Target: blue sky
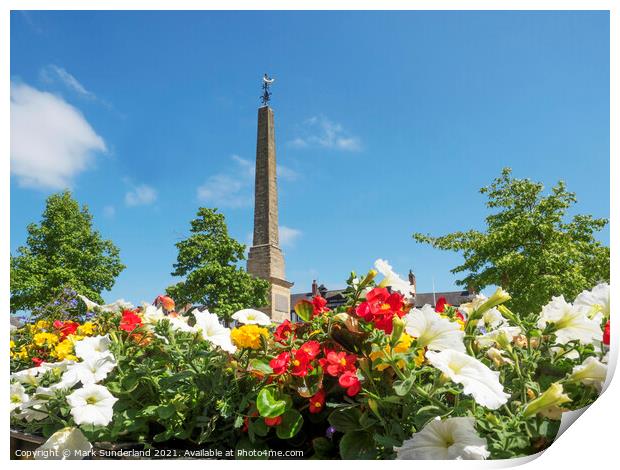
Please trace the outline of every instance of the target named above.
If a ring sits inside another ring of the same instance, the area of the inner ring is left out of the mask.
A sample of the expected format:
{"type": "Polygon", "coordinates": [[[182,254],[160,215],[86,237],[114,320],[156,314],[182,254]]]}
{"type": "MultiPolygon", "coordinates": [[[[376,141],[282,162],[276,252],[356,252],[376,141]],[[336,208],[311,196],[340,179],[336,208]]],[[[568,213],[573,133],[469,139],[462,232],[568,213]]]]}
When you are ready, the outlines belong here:
{"type": "MultiPolygon", "coordinates": [[[[416,231],[438,234],[483,226],[486,209],[479,190],[509,165],[517,176],[543,181],[548,187],[562,178],[579,199],[576,211],[609,218],[609,15],[603,12],[13,12],[11,19],[12,140],[11,157],[11,253],[26,240],[26,224],[39,220],[47,195],[69,186],[78,200],[90,206],[97,230],[117,244],[127,267],[105,299],[151,300],[175,279],[170,276],[176,256],[174,243],[188,234],[189,223],[199,206],[219,207],[226,216],[232,236],[249,244],[252,230],[252,179],[261,76],[266,71],[276,77],[272,101],[275,112],[282,234],[288,279],[295,283],[294,292],[309,290],[313,278],[332,288],[343,286],[350,270],[366,271],[377,257],[386,258],[403,276],[413,267],[420,292],[454,289],[456,277],[448,271],[460,263],[461,256],[414,243],[410,234],[416,231]]],[[[609,244],[608,228],[599,238],[609,244]]]]}

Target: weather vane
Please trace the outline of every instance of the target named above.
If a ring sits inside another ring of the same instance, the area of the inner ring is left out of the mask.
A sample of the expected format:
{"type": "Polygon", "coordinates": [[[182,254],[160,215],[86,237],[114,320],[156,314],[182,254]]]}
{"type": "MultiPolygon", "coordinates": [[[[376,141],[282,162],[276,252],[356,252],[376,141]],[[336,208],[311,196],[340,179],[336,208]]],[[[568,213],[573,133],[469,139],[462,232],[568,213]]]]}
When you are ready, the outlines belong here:
{"type": "Polygon", "coordinates": [[[262,87],[263,91],[263,95],[261,96],[261,100],[263,104],[263,105],[268,106],[272,93],[270,91],[270,87],[273,83],[276,80],[270,77],[265,73],[262,79],[263,82],[262,87]]]}

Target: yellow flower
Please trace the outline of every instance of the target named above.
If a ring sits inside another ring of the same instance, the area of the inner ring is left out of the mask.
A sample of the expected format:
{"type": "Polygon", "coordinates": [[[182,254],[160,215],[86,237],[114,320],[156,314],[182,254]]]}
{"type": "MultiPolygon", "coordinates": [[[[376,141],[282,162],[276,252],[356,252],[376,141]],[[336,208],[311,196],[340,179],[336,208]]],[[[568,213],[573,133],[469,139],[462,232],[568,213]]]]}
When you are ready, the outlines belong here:
{"type": "Polygon", "coordinates": [[[76,360],[76,358],[73,354],[74,347],[71,339],[65,339],[56,346],[53,355],[61,361],[65,359],[76,360]]]}
{"type": "Polygon", "coordinates": [[[10,340],[10,349],[12,350],[15,346],[15,342],[12,340],[10,340]]]}
{"type": "Polygon", "coordinates": [[[45,345],[54,346],[58,341],[58,336],[54,334],[50,333],[43,332],[35,334],[33,339],[36,346],[41,347],[45,345]]]}
{"type": "Polygon", "coordinates": [[[262,336],[266,338],[268,337],[268,330],[253,324],[249,324],[233,329],[231,332],[231,341],[237,346],[241,348],[259,349],[261,346],[261,342],[260,337],[262,336]]]}
{"type": "Polygon", "coordinates": [[[44,330],[49,329],[50,325],[49,321],[45,320],[40,320],[36,322],[35,327],[36,329],[40,330],[44,330]]]}
{"type": "MultiPolygon", "coordinates": [[[[408,351],[414,338],[406,333],[403,333],[394,349],[394,353],[404,353],[408,351]]],[[[384,351],[375,351],[370,354],[370,359],[374,361],[380,358],[386,358],[386,353],[390,353],[390,347],[389,345],[385,347],[384,351]]],[[[414,360],[417,367],[424,362],[424,350],[420,349],[418,352],[417,356],[414,360]]],[[[375,370],[382,371],[390,366],[384,362],[373,367],[375,370]]],[[[397,364],[399,368],[404,368],[406,364],[404,360],[400,359],[397,364]]]]}
{"type": "Polygon", "coordinates": [[[28,357],[28,353],[25,347],[23,346],[22,346],[19,352],[13,353],[14,352],[11,353],[13,358],[20,359],[27,359],[28,357]]]}
{"type": "Polygon", "coordinates": [[[86,336],[89,336],[94,334],[96,326],[91,322],[85,322],[85,323],[78,327],[77,332],[78,334],[86,336]]]}

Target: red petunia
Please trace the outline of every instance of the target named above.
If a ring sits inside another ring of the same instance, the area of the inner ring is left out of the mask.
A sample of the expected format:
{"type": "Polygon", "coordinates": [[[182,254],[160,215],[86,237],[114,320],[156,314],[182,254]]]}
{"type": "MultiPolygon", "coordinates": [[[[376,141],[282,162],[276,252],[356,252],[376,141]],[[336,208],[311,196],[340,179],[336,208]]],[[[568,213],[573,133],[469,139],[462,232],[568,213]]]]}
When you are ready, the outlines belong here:
{"type": "Polygon", "coordinates": [[[290,354],[287,352],[283,352],[275,358],[271,360],[269,364],[272,369],[274,374],[280,375],[286,372],[290,363],[290,354]]]}
{"type": "Polygon", "coordinates": [[[319,295],[313,297],[312,301],[313,309],[313,316],[316,316],[324,313],[330,311],[330,310],[327,306],[327,300],[319,295]]]}
{"type": "Polygon", "coordinates": [[[68,336],[74,334],[79,326],[78,322],[70,321],[66,321],[64,322],[56,319],[53,323],[54,328],[58,330],[59,334],[61,340],[65,339],[68,336]]]}
{"type": "Polygon", "coordinates": [[[33,357],[32,360],[33,364],[34,362],[35,367],[39,367],[43,361],[43,359],[37,357],[33,357]]]}
{"type": "Polygon", "coordinates": [[[306,376],[311,369],[312,371],[311,359],[305,351],[300,349],[298,350],[292,350],[293,356],[291,363],[293,367],[291,373],[292,375],[302,377],[306,376]]]}
{"type": "Polygon", "coordinates": [[[137,315],[134,311],[128,310],[123,310],[122,317],[119,326],[119,328],[125,331],[130,332],[142,325],[142,321],[141,317],[137,315]]]}
{"type": "Polygon", "coordinates": [[[333,351],[326,351],[326,357],[320,361],[321,365],[326,371],[330,375],[335,377],[345,372],[355,370],[355,362],[358,358],[353,354],[347,354],[345,351],[339,352],[333,351]]]}
{"type": "Polygon", "coordinates": [[[603,335],[603,344],[609,346],[610,344],[610,321],[609,319],[605,325],[603,335]]]}
{"type": "Polygon", "coordinates": [[[314,395],[309,399],[309,412],[315,414],[320,413],[324,409],[325,401],[325,392],[323,388],[314,395]]]}
{"type": "Polygon", "coordinates": [[[442,296],[437,300],[436,304],[435,311],[439,313],[443,313],[445,311],[445,307],[450,305],[447,302],[446,298],[442,296]]]}
{"type": "Polygon", "coordinates": [[[276,329],[274,333],[274,340],[281,343],[285,343],[292,334],[293,336],[294,327],[292,323],[288,320],[283,321],[276,329]]]}
{"type": "Polygon", "coordinates": [[[361,388],[361,384],[355,372],[347,371],[340,376],[339,381],[340,386],[347,389],[346,392],[348,396],[355,396],[359,392],[361,388]]]}
{"type": "Polygon", "coordinates": [[[271,427],[280,425],[282,421],[282,417],[280,416],[278,416],[274,418],[264,418],[264,421],[266,425],[271,427]]]}

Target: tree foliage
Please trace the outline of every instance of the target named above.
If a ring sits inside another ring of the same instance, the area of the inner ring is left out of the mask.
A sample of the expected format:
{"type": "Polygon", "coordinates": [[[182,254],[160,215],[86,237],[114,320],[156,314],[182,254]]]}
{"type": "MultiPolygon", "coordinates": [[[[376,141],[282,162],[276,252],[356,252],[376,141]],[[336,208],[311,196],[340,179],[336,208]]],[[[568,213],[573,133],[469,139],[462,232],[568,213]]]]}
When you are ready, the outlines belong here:
{"type": "Polygon", "coordinates": [[[178,255],[172,274],[186,279],[168,288],[166,293],[175,299],[178,305],[189,303],[205,304],[210,310],[226,320],[235,312],[241,309],[266,305],[269,286],[267,281],[254,277],[237,264],[245,259],[244,251],[246,247],[229,236],[224,216],[215,209],[199,208],[196,219],[191,221],[191,234],[188,238],[177,243],[178,255]]]}
{"type": "Polygon", "coordinates": [[[40,224],[30,224],[27,228],[28,234],[25,246],[18,248],[16,256],[11,255],[10,268],[11,312],[42,307],[61,296],[65,288],[70,288],[96,301],[102,302],[101,292],[112,288],[116,278],[125,267],[120,260],[118,248],[109,240],[104,240],[98,231],[93,230],[92,216],[85,205],[81,208],[68,190],[50,196],[47,200],[40,224]]]}
{"type": "Polygon", "coordinates": [[[412,236],[417,242],[428,243],[439,249],[462,252],[465,262],[451,271],[455,273],[467,273],[457,284],[478,289],[494,285],[500,286],[512,294],[512,309],[522,314],[538,311],[552,296],[562,294],[570,301],[583,290],[591,288],[598,282],[610,280],[610,249],[597,241],[594,234],[605,227],[609,220],[588,215],[575,215],[567,222],[567,212],[577,201],[574,193],[567,191],[564,182],[558,182],[547,196],[543,194],[544,185],[527,179],[512,178],[510,169],[505,168],[500,177],[479,191],[488,196],[487,207],[495,211],[486,218],[486,231],[469,230],[438,237],[416,233],[412,236]]]}

